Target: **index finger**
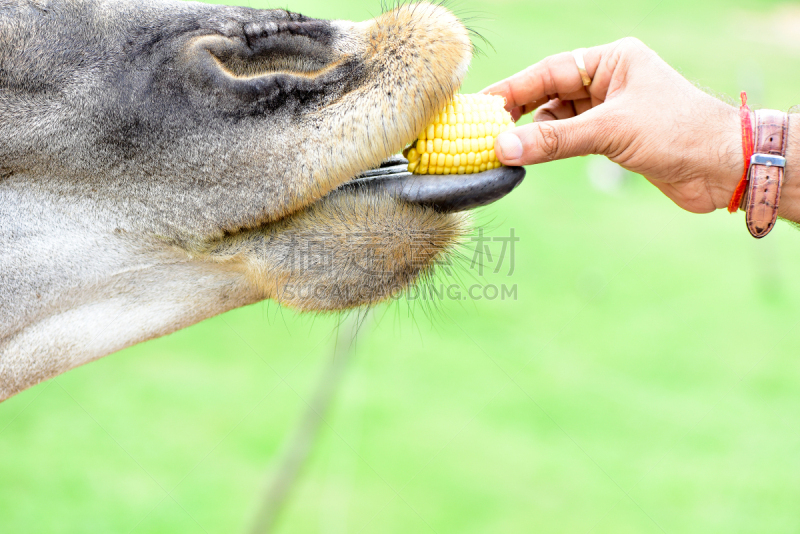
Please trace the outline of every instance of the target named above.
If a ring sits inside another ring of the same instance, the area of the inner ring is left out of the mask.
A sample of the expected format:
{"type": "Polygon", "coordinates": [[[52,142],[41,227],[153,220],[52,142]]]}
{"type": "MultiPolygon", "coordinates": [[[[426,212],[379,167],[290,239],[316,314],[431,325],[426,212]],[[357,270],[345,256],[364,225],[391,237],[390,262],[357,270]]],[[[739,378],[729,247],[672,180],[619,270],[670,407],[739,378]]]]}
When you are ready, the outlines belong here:
{"type": "MultiPolygon", "coordinates": [[[[506,100],[506,110],[511,110],[518,107],[533,109],[555,98],[563,100],[576,100],[593,96],[589,90],[592,86],[584,87],[575,59],[570,52],[563,52],[546,58],[506,79],[489,86],[480,92],[503,96],[506,100]]],[[[593,80],[602,56],[600,47],[594,47],[584,51],[584,60],[587,73],[593,80]]]]}

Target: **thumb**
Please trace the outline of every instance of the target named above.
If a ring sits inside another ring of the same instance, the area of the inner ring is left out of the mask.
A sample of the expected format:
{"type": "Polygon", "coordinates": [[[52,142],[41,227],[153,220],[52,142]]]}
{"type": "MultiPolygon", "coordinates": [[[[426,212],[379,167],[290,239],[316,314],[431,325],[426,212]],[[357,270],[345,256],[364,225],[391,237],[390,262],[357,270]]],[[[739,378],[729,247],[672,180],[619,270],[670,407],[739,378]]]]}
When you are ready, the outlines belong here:
{"type": "Polygon", "coordinates": [[[581,115],[567,119],[536,122],[501,133],[495,141],[495,151],[498,160],[505,165],[517,166],[540,163],[598,152],[599,140],[603,138],[599,121],[586,116],[592,114],[591,110],[581,115]]]}

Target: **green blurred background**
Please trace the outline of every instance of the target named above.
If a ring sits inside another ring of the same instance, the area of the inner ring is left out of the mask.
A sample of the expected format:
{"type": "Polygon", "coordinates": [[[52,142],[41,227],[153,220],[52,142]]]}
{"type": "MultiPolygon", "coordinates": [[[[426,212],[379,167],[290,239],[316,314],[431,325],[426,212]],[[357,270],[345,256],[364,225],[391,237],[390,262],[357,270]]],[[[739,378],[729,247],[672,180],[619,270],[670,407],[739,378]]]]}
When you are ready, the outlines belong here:
{"type": "MultiPolygon", "coordinates": [[[[517,285],[517,299],[393,303],[378,307],[361,328],[356,352],[309,460],[276,526],[283,533],[679,532],[683,533],[800,532],[800,334],[800,234],[783,222],[762,242],[748,236],[741,214],[692,215],[681,211],[639,176],[618,172],[602,158],[588,157],[529,168],[527,179],[513,195],[476,213],[488,236],[518,235],[514,273],[488,265],[482,277],[463,263],[456,271],[465,284],[517,285]]],[[[231,533],[249,528],[261,496],[333,350],[338,318],[303,316],[266,302],[218,316],[175,334],[134,347],[44,383],[0,404],[0,532],[190,532],[231,533]]],[[[471,93],[548,55],[634,34],[695,83],[731,97],[746,88],[752,105],[785,109],[800,102],[800,7],[768,1],[620,1],[464,0],[449,5],[491,42],[474,60],[462,91],[471,93]]],[[[316,17],[361,20],[380,14],[379,1],[294,0],[274,5],[253,1],[253,7],[284,7],[316,17]]]]}

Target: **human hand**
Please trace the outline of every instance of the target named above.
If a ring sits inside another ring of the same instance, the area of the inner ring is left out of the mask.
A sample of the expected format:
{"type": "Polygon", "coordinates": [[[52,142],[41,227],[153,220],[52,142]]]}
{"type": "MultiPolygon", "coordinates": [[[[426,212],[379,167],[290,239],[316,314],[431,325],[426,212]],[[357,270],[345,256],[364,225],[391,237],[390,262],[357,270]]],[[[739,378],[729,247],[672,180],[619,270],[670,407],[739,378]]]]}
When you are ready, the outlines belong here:
{"type": "Polygon", "coordinates": [[[498,160],[507,165],[524,165],[588,154],[602,154],[627,169],[643,175],[678,205],[691,212],[706,213],[727,206],[743,170],[740,123],[737,109],[712,97],[695,87],[641,42],[630,37],[613,43],[588,49],[584,55],[586,69],[593,83],[584,88],[573,56],[569,52],[551,56],[514,75],[487,88],[483,92],[504,96],[514,119],[535,110],[535,122],[501,134],[496,141],[495,149],[498,160]]]}

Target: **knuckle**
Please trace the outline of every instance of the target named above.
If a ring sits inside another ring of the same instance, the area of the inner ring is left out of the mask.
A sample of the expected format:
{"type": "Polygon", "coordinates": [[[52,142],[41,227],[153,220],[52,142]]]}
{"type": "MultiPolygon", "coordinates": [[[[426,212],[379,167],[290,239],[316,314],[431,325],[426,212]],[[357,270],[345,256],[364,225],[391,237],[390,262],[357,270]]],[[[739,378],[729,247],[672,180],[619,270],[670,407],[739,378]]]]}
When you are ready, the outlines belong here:
{"type": "Polygon", "coordinates": [[[653,53],[652,50],[639,39],[635,37],[626,37],[620,40],[620,48],[623,54],[633,57],[645,57],[653,53]]]}
{"type": "Polygon", "coordinates": [[[548,98],[551,98],[558,93],[554,73],[555,67],[556,69],[557,62],[554,56],[550,56],[541,61],[541,80],[543,91],[548,98]]]}
{"type": "Polygon", "coordinates": [[[536,142],[543,156],[548,160],[556,160],[559,153],[560,141],[558,129],[544,121],[538,128],[539,136],[536,142]]]}

